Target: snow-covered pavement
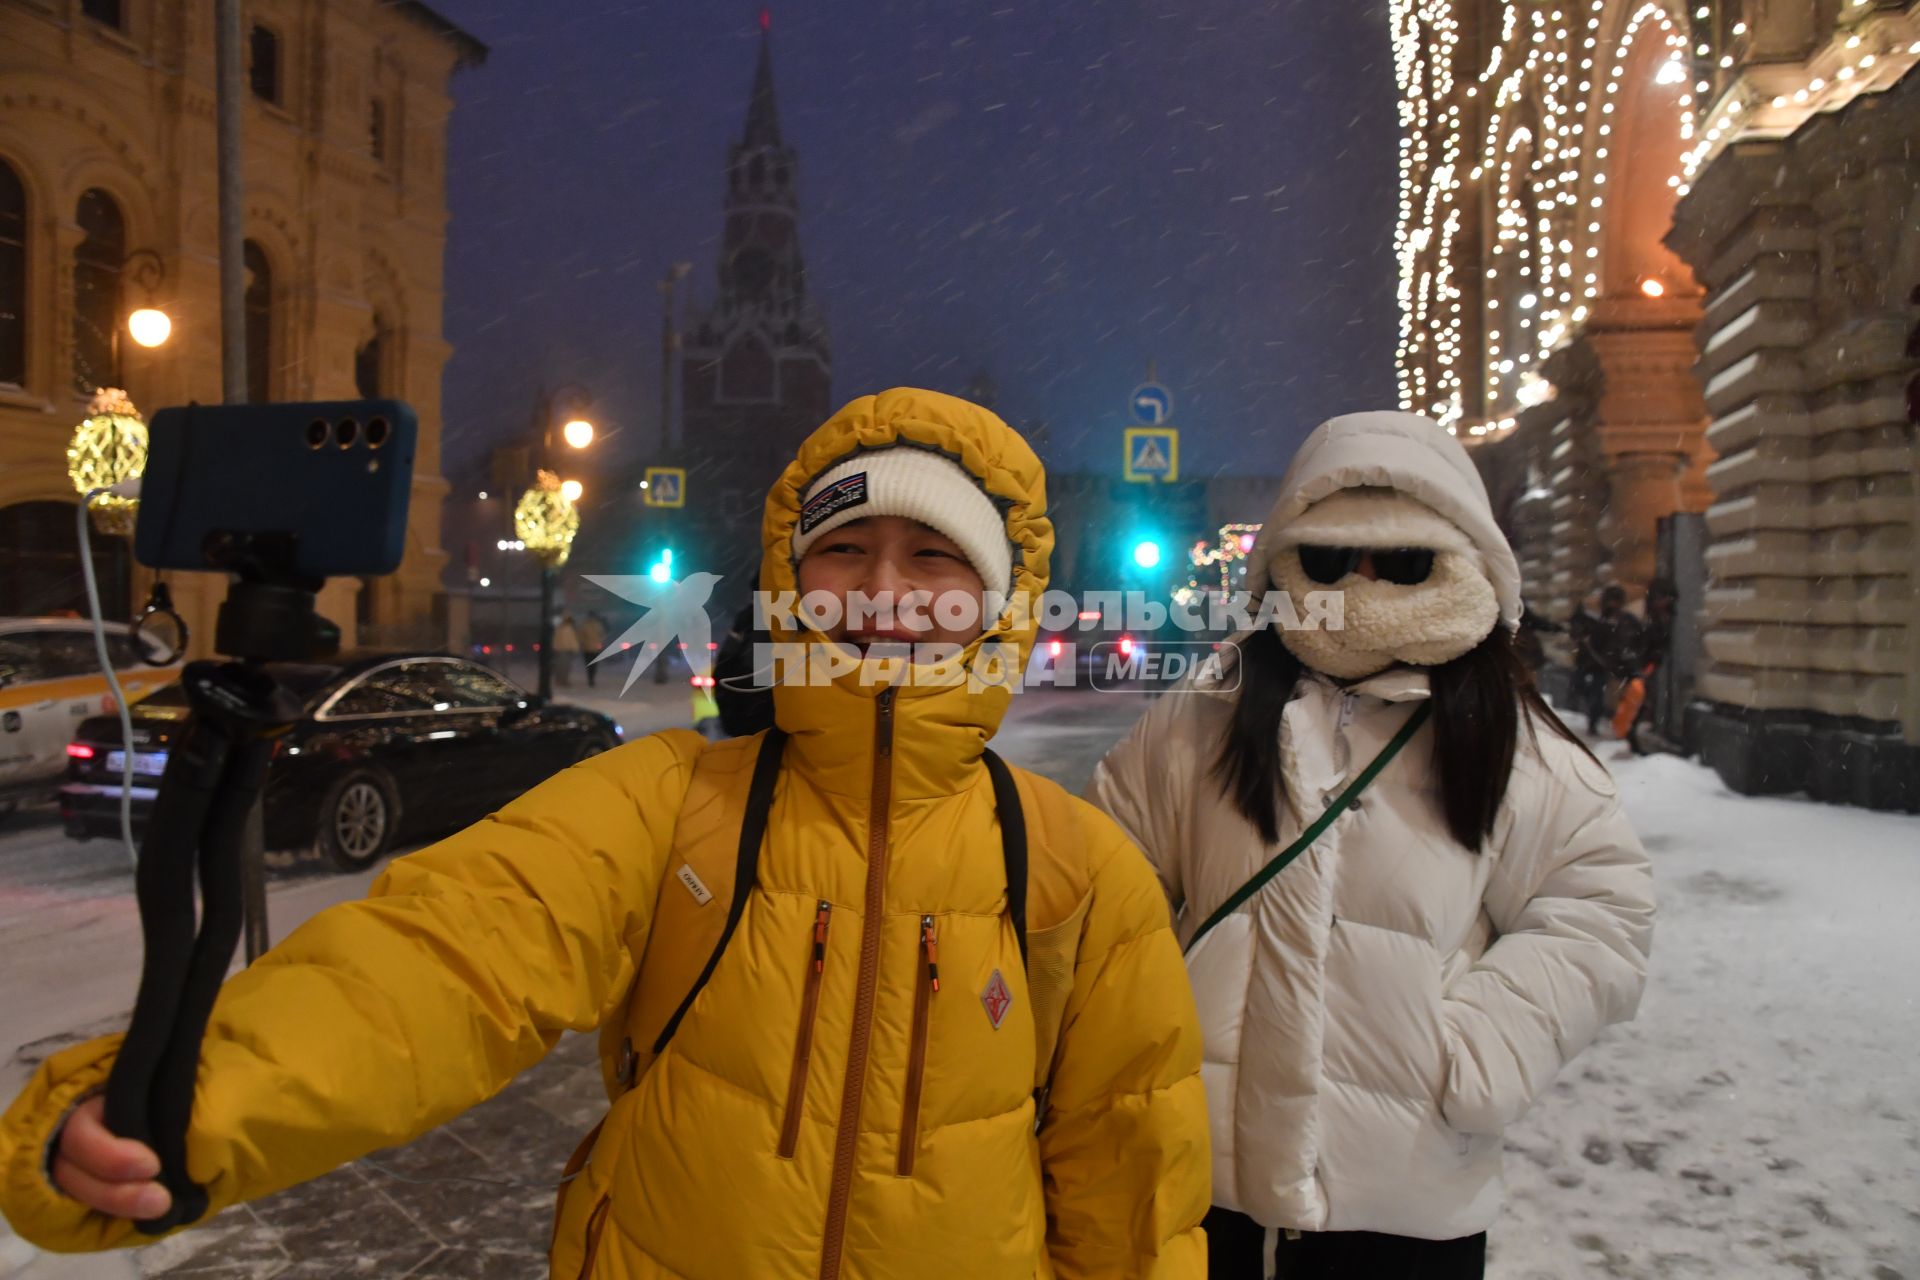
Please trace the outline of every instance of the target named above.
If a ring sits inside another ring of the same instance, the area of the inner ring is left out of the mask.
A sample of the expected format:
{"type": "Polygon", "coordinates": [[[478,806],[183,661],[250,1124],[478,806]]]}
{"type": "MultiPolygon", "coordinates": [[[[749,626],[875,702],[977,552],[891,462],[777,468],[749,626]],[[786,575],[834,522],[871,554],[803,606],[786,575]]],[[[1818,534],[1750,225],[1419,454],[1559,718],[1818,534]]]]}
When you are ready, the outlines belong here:
{"type": "MultiPolygon", "coordinates": [[[[1736,798],[1705,768],[1671,757],[1636,759],[1610,743],[1598,747],[1654,860],[1660,900],[1651,982],[1637,1022],[1607,1031],[1508,1137],[1509,1210],[1494,1231],[1489,1275],[1499,1280],[1588,1277],[1920,1280],[1920,860],[1920,820],[1795,801],[1736,798]]],[[[0,1047],[118,1017],[137,973],[131,910],[103,845],[78,846],[100,865],[66,884],[47,872],[58,830],[0,833],[0,1047]]],[[[995,744],[1008,758],[1079,788],[1098,757],[1145,707],[1139,695],[1025,694],[995,744]]],[[[234,1278],[321,1274],[300,1264],[299,1201],[250,1216],[138,1256],[142,1275],[185,1275],[223,1264],[234,1278]]],[[[574,1088],[595,1089],[584,1044],[528,1074],[529,1094],[573,1122],[574,1088]]],[[[357,893],[365,878],[310,875],[276,880],[275,932],[329,901],[357,893]]],[[[77,1260],[69,1270],[8,1272],[5,1233],[0,1230],[0,1278],[128,1276],[126,1260],[77,1260]]],[[[488,1153],[489,1108],[527,1105],[502,1096],[450,1137],[471,1163],[488,1153]]],[[[519,1253],[532,1280],[544,1239],[468,1242],[519,1253]]],[[[678,694],[644,714],[680,723],[678,694]]]]}
{"type": "Polygon", "coordinates": [[[1650,984],[1637,1021],[1611,1030],[1563,1076],[1508,1141],[1509,1212],[1494,1234],[1492,1275],[1507,1280],[1581,1276],[1913,1280],[1920,1275],[1920,888],[1920,819],[1787,800],[1736,798],[1709,771],[1677,757],[1632,758],[1611,743],[1600,748],[1655,865],[1659,901],[1650,984]]]}

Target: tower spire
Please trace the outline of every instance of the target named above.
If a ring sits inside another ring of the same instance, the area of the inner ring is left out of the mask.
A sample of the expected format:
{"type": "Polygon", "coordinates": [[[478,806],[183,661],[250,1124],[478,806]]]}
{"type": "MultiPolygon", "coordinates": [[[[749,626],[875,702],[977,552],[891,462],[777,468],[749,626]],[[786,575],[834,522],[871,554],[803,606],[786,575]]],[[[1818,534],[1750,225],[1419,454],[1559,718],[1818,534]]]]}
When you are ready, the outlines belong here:
{"type": "Polygon", "coordinates": [[[770,51],[770,11],[764,7],[760,12],[759,23],[761,35],[757,66],[747,114],[743,145],[747,147],[779,147],[781,143],[775,100],[770,51]]]}

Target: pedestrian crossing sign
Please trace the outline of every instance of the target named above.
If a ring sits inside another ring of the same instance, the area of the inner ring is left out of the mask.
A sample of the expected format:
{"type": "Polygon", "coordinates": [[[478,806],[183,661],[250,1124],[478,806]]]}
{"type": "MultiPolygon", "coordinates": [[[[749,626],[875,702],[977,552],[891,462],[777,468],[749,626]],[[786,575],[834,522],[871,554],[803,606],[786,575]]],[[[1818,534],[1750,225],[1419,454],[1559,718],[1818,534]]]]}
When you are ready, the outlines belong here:
{"type": "Polygon", "coordinates": [[[1136,427],[1125,430],[1124,477],[1126,481],[1144,483],[1178,481],[1178,429],[1169,427],[1136,427]]]}
{"type": "Polygon", "coordinates": [[[651,507],[682,508],[685,504],[685,472],[683,468],[651,467],[646,469],[643,485],[644,505],[651,507]]]}

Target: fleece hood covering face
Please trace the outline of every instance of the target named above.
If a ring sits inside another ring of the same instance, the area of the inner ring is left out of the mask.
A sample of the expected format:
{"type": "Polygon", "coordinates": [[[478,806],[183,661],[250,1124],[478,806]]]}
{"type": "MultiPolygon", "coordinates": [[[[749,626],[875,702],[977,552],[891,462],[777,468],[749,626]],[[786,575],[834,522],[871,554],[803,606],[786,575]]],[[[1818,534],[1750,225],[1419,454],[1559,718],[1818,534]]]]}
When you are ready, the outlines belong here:
{"type": "MultiPolygon", "coordinates": [[[[1282,480],[1280,495],[1268,515],[1248,565],[1248,580],[1263,587],[1272,580],[1274,560],[1281,550],[1303,540],[1287,532],[1315,504],[1339,491],[1370,487],[1391,489],[1437,514],[1466,537],[1479,554],[1481,566],[1497,600],[1499,621],[1510,630],[1517,628],[1522,610],[1520,571],[1511,547],[1498,526],[1484,484],[1462,444],[1432,420],[1416,414],[1382,411],[1336,417],[1318,427],[1300,447],[1282,480]]],[[[1371,545],[1403,545],[1389,540],[1371,545]]]]}

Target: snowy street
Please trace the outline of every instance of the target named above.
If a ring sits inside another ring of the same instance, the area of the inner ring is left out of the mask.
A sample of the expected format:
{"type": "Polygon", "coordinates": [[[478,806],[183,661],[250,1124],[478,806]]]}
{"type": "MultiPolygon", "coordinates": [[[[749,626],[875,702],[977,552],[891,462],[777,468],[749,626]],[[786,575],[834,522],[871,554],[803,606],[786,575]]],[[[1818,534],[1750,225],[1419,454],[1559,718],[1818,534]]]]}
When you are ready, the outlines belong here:
{"type": "MultiPolygon", "coordinates": [[[[1920,820],[1788,800],[1738,799],[1697,764],[1671,757],[1635,759],[1610,742],[1598,747],[1654,860],[1660,896],[1652,979],[1637,1022],[1607,1032],[1508,1137],[1509,1210],[1493,1231],[1490,1275],[1506,1280],[1576,1277],[1791,1277],[1920,1280],[1920,1080],[1911,1052],[1920,1042],[1920,820]]],[[[22,1246],[0,1234],[0,1276],[7,1280],[216,1274],[249,1280],[365,1274],[386,1277],[543,1277],[551,1180],[603,1104],[590,1037],[574,1037],[501,1096],[380,1163],[409,1176],[455,1175],[515,1181],[515,1188],[404,1181],[363,1164],[226,1215],[211,1226],[126,1257],[10,1262],[22,1246]]],[[[0,835],[0,1046],[8,1095],[32,1063],[71,1036],[112,1028],[131,1002],[139,944],[124,855],[110,843],[72,844],[44,811],[22,815],[0,835]]],[[[995,745],[1010,759],[1080,788],[1098,758],[1146,705],[1140,695],[1024,694],[995,745]]],[[[275,873],[272,907],[276,936],[326,904],[357,893],[371,876],[334,876],[306,862],[275,873]]],[[[684,719],[684,699],[641,695],[623,718],[632,733],[684,719]]]]}

